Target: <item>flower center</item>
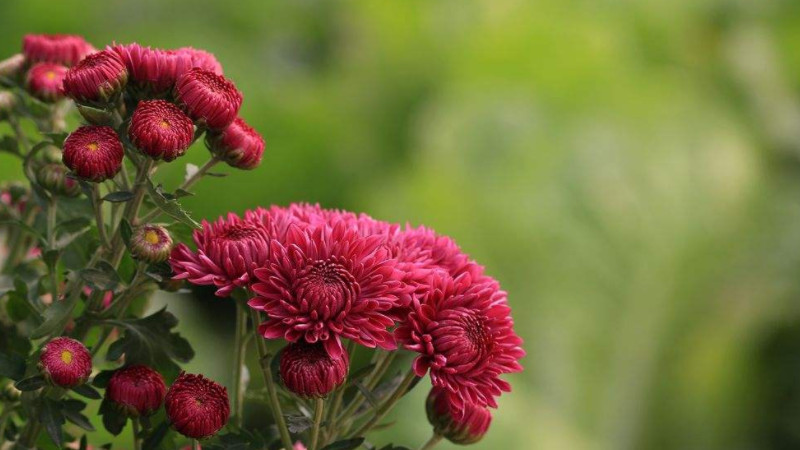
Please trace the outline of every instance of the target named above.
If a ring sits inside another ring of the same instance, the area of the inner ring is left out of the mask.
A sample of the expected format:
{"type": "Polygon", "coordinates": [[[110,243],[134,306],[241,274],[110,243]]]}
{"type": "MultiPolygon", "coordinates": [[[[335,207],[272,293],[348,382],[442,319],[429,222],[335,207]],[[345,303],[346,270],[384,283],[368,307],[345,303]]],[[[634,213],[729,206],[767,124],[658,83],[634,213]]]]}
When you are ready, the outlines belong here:
{"type": "Polygon", "coordinates": [[[60,357],[63,363],[67,364],[71,363],[73,359],[73,355],[71,351],[67,350],[62,350],[60,357]]]}
{"type": "Polygon", "coordinates": [[[145,233],[144,238],[147,243],[153,245],[158,244],[160,240],[157,232],[153,230],[147,230],[145,233]]]}
{"type": "Polygon", "coordinates": [[[93,142],[91,143],[90,143],[85,147],[89,150],[93,152],[98,150],[99,148],[99,146],[97,142],[93,142]]]}
{"type": "Polygon", "coordinates": [[[172,127],[171,126],[169,122],[165,119],[162,119],[159,124],[160,128],[164,129],[168,129],[172,127]]]}
{"type": "Polygon", "coordinates": [[[348,311],[359,292],[359,287],[353,276],[349,273],[345,267],[334,261],[315,261],[306,267],[301,273],[297,280],[296,291],[301,308],[310,314],[311,318],[315,320],[325,320],[334,318],[343,311],[348,311]]]}
{"type": "Polygon", "coordinates": [[[51,71],[49,71],[45,73],[45,77],[49,80],[51,80],[55,79],[56,75],[55,72],[51,71]]]}

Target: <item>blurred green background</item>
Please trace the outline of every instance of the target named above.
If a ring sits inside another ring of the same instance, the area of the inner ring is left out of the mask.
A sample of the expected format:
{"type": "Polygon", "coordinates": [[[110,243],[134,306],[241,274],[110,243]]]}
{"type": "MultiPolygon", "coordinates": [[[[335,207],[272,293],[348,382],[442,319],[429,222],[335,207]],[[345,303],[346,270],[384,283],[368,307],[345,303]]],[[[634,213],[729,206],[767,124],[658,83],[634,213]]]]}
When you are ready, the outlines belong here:
{"type": "MultiPolygon", "coordinates": [[[[206,180],[184,204],[201,219],[262,205],[303,201],[367,212],[378,218],[427,225],[453,237],[510,292],[517,330],[526,340],[525,372],[511,377],[515,392],[502,397],[490,433],[475,449],[732,449],[800,447],[800,75],[800,2],[789,0],[677,0],[295,1],[291,2],[182,0],[94,1],[7,0],[0,3],[1,55],[19,52],[22,35],[29,32],[81,33],[98,47],[114,41],[173,47],[189,45],[213,51],[245,96],[242,115],[267,137],[267,150],[262,168],[206,180]]],[[[188,367],[228,382],[229,343],[214,333],[229,331],[213,309],[230,307],[221,300],[184,296],[160,297],[183,321],[184,332],[194,340],[197,357],[188,367]]],[[[422,415],[425,389],[419,388],[399,407],[397,426],[374,437],[376,443],[420,444],[431,432],[422,415]]],[[[202,164],[207,154],[200,146],[161,172],[165,184],[176,185],[187,162],[202,164]]],[[[15,161],[0,158],[1,178],[19,177],[15,161]]]]}

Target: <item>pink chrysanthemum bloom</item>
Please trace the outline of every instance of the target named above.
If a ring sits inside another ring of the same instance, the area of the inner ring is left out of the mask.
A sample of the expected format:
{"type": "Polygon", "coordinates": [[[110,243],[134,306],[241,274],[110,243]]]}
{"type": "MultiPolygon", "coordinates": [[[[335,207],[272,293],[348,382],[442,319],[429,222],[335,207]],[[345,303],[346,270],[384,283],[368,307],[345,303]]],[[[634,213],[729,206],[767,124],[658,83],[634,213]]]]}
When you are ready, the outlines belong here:
{"type": "Polygon", "coordinates": [[[64,79],[63,85],[65,94],[75,100],[81,102],[107,101],[117,94],[122,91],[127,82],[128,75],[126,67],[117,53],[109,50],[105,50],[87,56],[68,71],[64,79]]]}
{"type": "Polygon", "coordinates": [[[72,66],[76,64],[87,55],[95,51],[93,47],[85,41],[83,37],[76,35],[65,35],[29,34],[23,37],[23,53],[28,63],[43,62],[56,63],[68,66],[72,66]]]}
{"type": "Polygon", "coordinates": [[[116,132],[113,128],[106,126],[82,126],[70,134],[64,142],[63,157],[63,163],[79,177],[88,181],[100,182],[114,177],[121,167],[124,154],[124,150],[116,132]]]}
{"type": "Polygon", "coordinates": [[[229,126],[220,132],[209,133],[208,140],[212,152],[232,167],[248,170],[256,168],[261,162],[265,146],[265,142],[262,136],[242,119],[238,117],[229,126]]]}
{"type": "Polygon", "coordinates": [[[495,397],[510,390],[510,385],[498,377],[502,374],[523,370],[518,361],[525,354],[521,347],[522,341],[515,333],[505,292],[500,289],[497,282],[487,277],[481,277],[475,281],[468,271],[454,279],[440,270],[432,273],[429,282],[430,288],[424,296],[414,304],[407,318],[395,331],[396,336],[406,349],[420,353],[414,362],[414,372],[421,377],[430,372],[432,384],[451,392],[454,406],[461,411],[466,404],[496,407],[495,397]]]}
{"type": "Polygon", "coordinates": [[[230,413],[229,401],[226,389],[217,383],[200,375],[181,373],[169,389],[166,395],[165,402],[166,412],[170,422],[175,429],[184,436],[196,439],[200,439],[212,436],[227,423],[230,413]]]}
{"type": "MultiPolygon", "coordinates": [[[[212,53],[201,49],[196,49],[192,47],[182,47],[174,51],[178,53],[187,56],[191,64],[184,70],[188,70],[192,68],[199,68],[213,72],[218,75],[223,75],[223,69],[220,63],[212,53]]],[[[186,71],[182,72],[176,73],[176,77],[180,77],[186,71]]]]}
{"type": "Polygon", "coordinates": [[[170,90],[174,84],[176,79],[175,75],[177,63],[177,57],[161,49],[156,49],[134,43],[126,45],[116,45],[107,49],[119,55],[125,65],[129,75],[129,81],[136,88],[146,91],[146,95],[157,95],[162,94],[170,90]]]}
{"type": "Polygon", "coordinates": [[[452,394],[444,389],[433,387],[426,400],[426,411],[429,422],[433,427],[435,433],[458,445],[468,445],[473,444],[481,440],[488,430],[492,419],[491,412],[485,407],[468,404],[464,404],[461,410],[455,407],[451,398],[452,394]]]}
{"type": "Polygon", "coordinates": [[[331,358],[340,358],[344,352],[340,338],[345,337],[367,347],[379,347],[390,350],[397,347],[388,329],[395,322],[386,314],[396,303],[407,287],[401,282],[402,275],[379,236],[362,236],[341,220],[333,224],[303,229],[297,226],[290,226],[284,244],[275,239],[271,241],[270,263],[254,272],[258,281],[250,287],[258,295],[248,303],[252,308],[264,311],[268,319],[259,326],[259,331],[266,339],[283,338],[290,342],[305,341],[309,343],[322,342],[331,358]]]}
{"type": "Polygon", "coordinates": [[[130,238],[130,248],[132,256],[136,259],[142,261],[152,264],[166,261],[169,257],[173,244],[173,240],[166,228],[160,225],[144,224],[136,228],[130,238]]]}
{"type": "Polygon", "coordinates": [[[63,81],[68,70],[65,66],[55,63],[41,62],[32,66],[28,72],[26,79],[26,89],[35,97],[46,102],[54,102],[64,97],[63,85],[63,81]]]}
{"type": "Polygon", "coordinates": [[[281,379],[285,387],[291,392],[303,398],[316,398],[325,397],[344,382],[349,368],[349,355],[345,351],[340,358],[331,358],[321,343],[311,344],[301,341],[288,344],[281,352],[279,368],[281,379]]]}
{"type": "Polygon", "coordinates": [[[128,134],[132,143],[145,154],[157,160],[162,159],[166,161],[171,161],[183,155],[192,143],[194,139],[194,126],[192,120],[183,113],[178,107],[171,103],[163,100],[140,101],[132,116],[128,134]]]}
{"type": "Polygon", "coordinates": [[[244,220],[231,212],[226,218],[221,217],[214,223],[202,222],[202,230],[197,230],[192,234],[198,251],[192,252],[185,244],[180,244],[173,249],[170,259],[170,263],[175,275],[174,279],[184,279],[196,285],[213,285],[217,287],[216,296],[226,297],[237,287],[245,287],[250,284],[254,269],[265,266],[269,253],[269,235],[266,227],[247,214],[244,220]]]}
{"type": "Polygon", "coordinates": [[[58,337],[47,342],[41,351],[39,365],[40,370],[46,379],[54,385],[66,388],[71,388],[84,383],[91,374],[92,366],[92,357],[84,345],[78,341],[67,337],[58,337]]]}
{"type": "Polygon", "coordinates": [[[195,68],[188,71],[177,80],[174,91],[176,102],[181,105],[190,117],[212,130],[221,130],[229,126],[237,116],[243,100],[242,96],[233,83],[223,76],[207,70],[195,68]]]}
{"type": "Polygon", "coordinates": [[[106,390],[106,398],[121,409],[124,413],[130,417],[148,416],[157,411],[163,403],[166,391],[166,387],[162,376],[152,368],[141,365],[133,365],[116,370],[109,380],[106,390]]]}

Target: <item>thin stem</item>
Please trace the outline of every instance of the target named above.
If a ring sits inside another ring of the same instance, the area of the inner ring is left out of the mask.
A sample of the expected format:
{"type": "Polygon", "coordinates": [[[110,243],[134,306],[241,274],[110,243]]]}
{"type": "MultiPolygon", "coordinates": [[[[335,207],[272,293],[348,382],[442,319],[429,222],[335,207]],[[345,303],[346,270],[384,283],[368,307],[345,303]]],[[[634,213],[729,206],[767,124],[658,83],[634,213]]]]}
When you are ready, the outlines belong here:
{"type": "MultiPolygon", "coordinates": [[[[271,373],[270,364],[271,359],[265,341],[262,336],[256,336],[256,344],[258,351],[260,365],[265,381],[274,418],[281,437],[282,443],[286,449],[292,448],[292,441],[285,421],[277,394],[275,383],[271,373]]],[[[257,334],[258,324],[262,321],[258,311],[249,307],[254,330],[257,334]]]]}
{"type": "Polygon", "coordinates": [[[19,121],[17,117],[11,114],[8,118],[8,122],[9,122],[16,136],[18,141],[22,146],[25,150],[26,154],[31,148],[31,144],[23,130],[19,121]]]}
{"type": "MultiPolygon", "coordinates": [[[[366,388],[371,391],[376,387],[380,380],[391,365],[397,352],[375,352],[379,355],[373,361],[376,365],[368,376],[364,383],[366,388]]],[[[344,411],[338,418],[336,428],[338,429],[341,424],[347,423],[346,430],[350,427],[351,423],[350,419],[364,403],[366,399],[359,389],[353,399],[344,411]]]]}
{"type": "Polygon", "coordinates": [[[241,427],[243,420],[243,416],[244,392],[242,380],[242,370],[245,363],[247,336],[248,332],[247,327],[247,307],[243,300],[235,300],[236,308],[235,348],[236,352],[234,360],[233,374],[234,400],[233,398],[234,422],[237,426],[241,427]]]}
{"type": "MultiPolygon", "coordinates": [[[[221,161],[216,157],[212,157],[191,176],[184,181],[179,187],[178,189],[185,190],[189,189],[197,182],[213,167],[221,161]]],[[[162,210],[155,209],[144,216],[141,220],[142,224],[152,220],[160,214],[162,210]]]]}
{"type": "Polygon", "coordinates": [[[311,444],[311,450],[317,450],[319,435],[320,428],[322,421],[324,409],[324,398],[317,398],[315,404],[315,408],[314,423],[312,431],[311,444]]]}
{"type": "MultiPolygon", "coordinates": [[[[57,214],[57,200],[55,196],[51,196],[48,201],[47,206],[47,211],[46,216],[47,220],[46,224],[47,228],[47,244],[48,250],[55,250],[55,230],[57,214]]],[[[51,285],[51,290],[53,298],[53,301],[57,301],[59,297],[57,276],[55,264],[54,262],[53,265],[48,264],[48,268],[51,285]]]]}
{"type": "Polygon", "coordinates": [[[137,419],[133,417],[132,421],[133,445],[134,450],[141,450],[141,443],[139,437],[139,423],[137,419]]]}
{"type": "MultiPolygon", "coordinates": [[[[335,437],[336,433],[335,423],[342,404],[347,384],[347,377],[344,382],[339,387],[334,394],[332,406],[327,410],[327,422],[325,436],[325,443],[330,442],[335,437]]],[[[349,340],[346,351],[351,360],[353,359],[355,348],[355,341],[349,340]]]]}
{"type": "Polygon", "coordinates": [[[441,440],[442,436],[434,432],[430,439],[424,444],[421,446],[419,450],[430,450],[434,448],[441,440]]]}
{"type": "Polygon", "coordinates": [[[198,440],[196,439],[192,439],[192,450],[201,450],[201,446],[198,440]]]}
{"type": "Polygon", "coordinates": [[[372,417],[351,435],[357,437],[362,436],[366,433],[381,420],[382,420],[391,409],[406,392],[409,387],[416,377],[415,372],[411,368],[407,373],[404,378],[394,391],[378,409],[372,417]]]}
{"type": "Polygon", "coordinates": [[[96,224],[101,244],[104,248],[109,249],[110,247],[110,243],[107,236],[103,214],[102,205],[103,205],[103,201],[100,196],[99,185],[94,183],[92,190],[92,200],[96,224]]]}
{"type": "Polygon", "coordinates": [[[0,413],[0,441],[4,440],[5,433],[7,426],[8,421],[13,410],[13,405],[10,403],[6,403],[3,407],[2,413],[0,413]]]}
{"type": "MultiPolygon", "coordinates": [[[[123,217],[128,219],[132,224],[137,216],[143,200],[146,189],[146,185],[147,177],[154,166],[154,161],[150,159],[146,159],[138,169],[134,186],[134,198],[127,203],[123,213],[123,217]]],[[[112,260],[111,261],[112,266],[117,267],[121,261],[124,254],[125,247],[123,244],[120,230],[118,229],[112,244],[113,248],[112,260]]]]}

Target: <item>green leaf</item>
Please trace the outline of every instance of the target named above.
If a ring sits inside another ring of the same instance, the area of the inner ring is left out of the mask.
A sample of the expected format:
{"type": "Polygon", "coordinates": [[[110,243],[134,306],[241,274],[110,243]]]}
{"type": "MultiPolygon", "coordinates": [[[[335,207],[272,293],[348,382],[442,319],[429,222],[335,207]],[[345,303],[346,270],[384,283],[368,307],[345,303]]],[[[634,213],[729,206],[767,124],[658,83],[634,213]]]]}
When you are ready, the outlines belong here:
{"type": "Polygon", "coordinates": [[[100,393],[95,389],[91,386],[87,384],[79,385],[71,389],[78,394],[89,399],[100,399],[101,397],[100,393]]]}
{"type": "Polygon", "coordinates": [[[170,431],[170,427],[169,422],[165,420],[143,440],[143,448],[150,449],[154,449],[158,447],[170,431]]]}
{"type": "Polygon", "coordinates": [[[115,203],[120,203],[129,201],[133,199],[135,195],[133,192],[127,191],[119,191],[110,193],[103,197],[104,201],[115,203]]]}
{"type": "Polygon", "coordinates": [[[303,415],[285,415],[288,431],[296,434],[301,433],[309,429],[313,426],[313,421],[307,417],[303,415]]]}
{"type": "Polygon", "coordinates": [[[94,427],[91,423],[88,418],[79,412],[71,410],[65,408],[61,411],[66,420],[67,420],[85,430],[90,431],[95,431],[94,427]]]}
{"type": "Polygon", "coordinates": [[[115,269],[109,263],[102,261],[93,268],[87,268],[80,271],[79,274],[81,278],[94,289],[97,289],[102,291],[113,290],[120,284],[121,280],[115,269]]]}
{"type": "Polygon", "coordinates": [[[0,151],[5,152],[12,153],[18,155],[20,154],[19,147],[17,140],[13,137],[9,135],[5,135],[0,140],[0,151]]]}
{"type": "Polygon", "coordinates": [[[22,356],[15,353],[6,353],[2,352],[0,355],[0,377],[6,377],[15,380],[19,380],[24,376],[26,367],[25,358],[22,356]]]}
{"type": "Polygon", "coordinates": [[[50,139],[52,143],[62,149],[63,144],[67,137],[68,137],[69,133],[65,132],[42,132],[42,134],[50,139]]]}
{"type": "Polygon", "coordinates": [[[352,383],[362,394],[368,402],[373,408],[378,408],[379,404],[379,400],[375,397],[371,391],[359,381],[352,383]]]}
{"type": "Polygon", "coordinates": [[[46,242],[45,237],[37,230],[18,219],[4,219],[0,221],[0,225],[8,225],[19,228],[26,233],[30,234],[38,240],[44,245],[46,242]]]}
{"type": "Polygon", "coordinates": [[[94,125],[113,125],[114,120],[112,114],[108,111],[80,104],[77,104],[77,109],[87,122],[94,125]]]}
{"type": "Polygon", "coordinates": [[[31,339],[38,339],[46,336],[65,325],[78,301],[79,296],[73,295],[63,300],[57,301],[47,308],[43,314],[44,322],[31,332],[31,339]]]}
{"type": "Polygon", "coordinates": [[[332,443],[322,448],[322,450],[352,450],[358,448],[366,439],[362,437],[358,437],[354,438],[342,440],[332,443]]]}
{"type": "Polygon", "coordinates": [[[46,382],[45,378],[41,375],[36,375],[20,380],[15,383],[16,388],[21,391],[33,391],[45,386],[46,382]]]}
{"type": "Polygon", "coordinates": [[[111,402],[106,399],[104,399],[101,403],[99,410],[99,414],[102,415],[102,419],[104,427],[107,431],[116,436],[120,434],[125,426],[128,418],[111,402]]]}
{"type": "Polygon", "coordinates": [[[96,375],[92,381],[92,385],[98,388],[104,389],[107,385],[111,377],[117,370],[103,370],[96,375]]]}
{"type": "Polygon", "coordinates": [[[120,233],[124,243],[128,247],[130,247],[130,241],[132,234],[132,228],[130,224],[127,219],[123,218],[120,223],[120,233]]]}
{"type": "Polygon", "coordinates": [[[62,427],[65,421],[61,406],[57,401],[48,398],[44,398],[39,413],[39,419],[50,437],[59,448],[63,446],[63,436],[62,427]]]}
{"type": "Polygon", "coordinates": [[[178,221],[186,224],[195,228],[200,228],[199,224],[191,218],[188,214],[175,199],[169,199],[165,197],[162,189],[153,185],[152,181],[148,177],[147,182],[148,190],[150,197],[158,208],[166,214],[178,221]]]}

